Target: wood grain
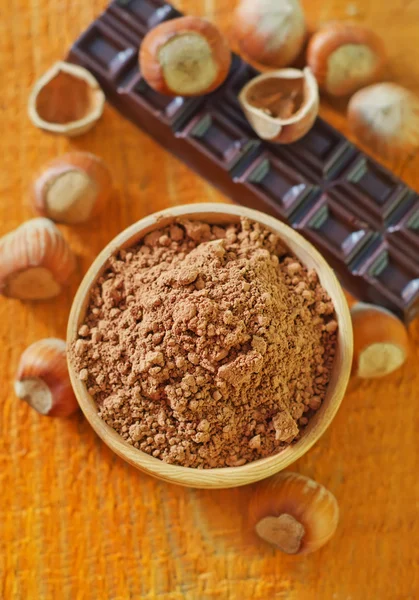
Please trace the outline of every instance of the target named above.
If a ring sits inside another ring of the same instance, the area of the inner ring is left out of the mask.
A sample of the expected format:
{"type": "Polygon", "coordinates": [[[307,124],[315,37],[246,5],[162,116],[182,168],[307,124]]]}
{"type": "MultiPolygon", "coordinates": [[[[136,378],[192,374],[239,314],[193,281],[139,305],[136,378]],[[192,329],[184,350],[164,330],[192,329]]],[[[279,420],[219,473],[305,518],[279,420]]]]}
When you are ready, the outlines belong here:
{"type": "MultiPolygon", "coordinates": [[[[93,224],[61,229],[79,255],[79,269],[67,292],[54,302],[26,304],[0,299],[1,438],[0,443],[0,597],[9,600],[122,600],[143,598],[147,600],[279,599],[284,600],[408,600],[418,597],[419,583],[418,459],[419,320],[411,326],[412,354],[405,367],[381,382],[353,382],[335,421],[320,442],[295,464],[295,469],[324,483],[338,498],[342,517],[336,536],[320,552],[304,558],[289,558],[253,540],[246,528],[247,487],[221,491],[190,490],[163,483],[138,472],[114,455],[99,439],[81,415],[66,422],[40,417],[14,397],[11,384],[19,355],[28,344],[45,336],[64,336],[70,305],[82,277],[98,252],[122,229],[153,211],[183,203],[225,200],[222,196],[107,106],[102,121],[88,134],[72,141],[48,136],[31,125],[25,111],[31,86],[55,60],[62,58],[69,45],[105,5],[105,0],[13,0],[0,3],[1,138],[0,233],[4,233],[32,216],[26,193],[35,172],[48,160],[69,149],[85,149],[101,155],[112,167],[117,189],[108,209],[93,224]]],[[[418,0],[356,0],[304,0],[310,23],[323,22],[357,12],[354,20],[370,25],[384,37],[391,58],[389,76],[419,92],[418,0]]],[[[184,11],[210,17],[228,33],[233,0],[177,0],[176,5],[184,11]]],[[[419,157],[412,156],[389,165],[419,190],[419,157]]],[[[342,107],[323,103],[322,115],[347,133],[347,125],[342,107]]]]}

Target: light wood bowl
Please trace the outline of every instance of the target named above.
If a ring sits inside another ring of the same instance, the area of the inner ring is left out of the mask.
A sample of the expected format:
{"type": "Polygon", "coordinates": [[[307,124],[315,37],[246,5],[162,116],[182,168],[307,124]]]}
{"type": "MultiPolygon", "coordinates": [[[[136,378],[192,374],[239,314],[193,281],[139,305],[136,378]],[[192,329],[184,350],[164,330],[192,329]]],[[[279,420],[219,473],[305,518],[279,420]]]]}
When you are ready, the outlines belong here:
{"type": "Polygon", "coordinates": [[[332,270],[316,249],[301,236],[292,229],[266,214],[234,205],[209,203],[174,207],[146,217],[119,234],[98,256],[83,279],[73,304],[68,325],[68,345],[77,339],[77,332],[84,319],[89,300],[90,290],[103,271],[110,256],[119,249],[131,247],[140,241],[149,232],[166,226],[178,217],[199,220],[214,224],[237,222],[242,217],[247,217],[262,224],[279,235],[308,268],[314,268],[334,303],[339,327],[337,350],[333,369],[325,400],[320,408],[310,421],[299,441],[273,456],[255,461],[244,466],[210,469],[199,469],[170,465],[139,450],[128,443],[99,417],[94,399],[88,394],[85,383],[80,381],[71,363],[69,367],[72,384],[80,406],[90,424],[103,441],[119,456],[135,467],[160,479],[186,486],[201,488],[227,488],[249,484],[267,477],[285,468],[303,455],[317,442],[333,419],[343,398],[350,375],[353,347],[351,318],[345,296],[332,270]]]}

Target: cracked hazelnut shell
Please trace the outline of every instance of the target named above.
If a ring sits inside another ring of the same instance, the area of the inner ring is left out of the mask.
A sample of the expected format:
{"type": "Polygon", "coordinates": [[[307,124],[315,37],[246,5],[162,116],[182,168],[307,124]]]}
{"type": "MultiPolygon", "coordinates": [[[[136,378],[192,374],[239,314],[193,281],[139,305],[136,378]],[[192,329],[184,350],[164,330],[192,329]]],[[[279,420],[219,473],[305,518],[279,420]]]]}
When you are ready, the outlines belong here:
{"type": "Polygon", "coordinates": [[[284,69],[259,75],[246,84],[239,95],[239,101],[249,122],[260,138],[274,142],[284,144],[292,143],[305,135],[312,127],[318,114],[319,106],[319,99],[317,82],[308,67],[302,71],[295,69],[284,69]]]}
{"type": "Polygon", "coordinates": [[[83,67],[62,61],[59,61],[52,66],[35,84],[29,98],[28,107],[28,114],[34,125],[41,129],[50,133],[64,135],[68,137],[74,137],[85,133],[92,128],[101,117],[103,113],[105,101],[105,96],[97,81],[89,71],[83,67]]]}
{"type": "Polygon", "coordinates": [[[291,472],[282,472],[256,485],[249,506],[249,521],[251,526],[260,538],[287,554],[308,554],[317,550],[329,541],[336,531],[339,518],[339,509],[336,499],[333,494],[322,485],[300,474],[291,472]]]}

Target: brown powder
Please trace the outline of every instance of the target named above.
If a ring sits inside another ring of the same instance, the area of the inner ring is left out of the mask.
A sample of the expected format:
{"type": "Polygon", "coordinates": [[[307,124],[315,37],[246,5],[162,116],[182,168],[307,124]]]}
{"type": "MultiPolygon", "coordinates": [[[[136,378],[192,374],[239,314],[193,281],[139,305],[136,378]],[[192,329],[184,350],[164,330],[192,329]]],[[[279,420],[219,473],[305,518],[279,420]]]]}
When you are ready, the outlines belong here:
{"type": "Polygon", "coordinates": [[[93,289],[85,321],[71,350],[72,360],[97,403],[100,416],[126,440],[141,450],[170,463],[197,468],[236,466],[276,453],[300,436],[300,432],[324,398],[335,351],[337,325],[333,305],[314,271],[308,271],[274,234],[257,223],[244,220],[240,224],[220,227],[198,222],[180,222],[146,236],[142,243],[128,251],[123,250],[110,259],[108,267],[93,289]]]}

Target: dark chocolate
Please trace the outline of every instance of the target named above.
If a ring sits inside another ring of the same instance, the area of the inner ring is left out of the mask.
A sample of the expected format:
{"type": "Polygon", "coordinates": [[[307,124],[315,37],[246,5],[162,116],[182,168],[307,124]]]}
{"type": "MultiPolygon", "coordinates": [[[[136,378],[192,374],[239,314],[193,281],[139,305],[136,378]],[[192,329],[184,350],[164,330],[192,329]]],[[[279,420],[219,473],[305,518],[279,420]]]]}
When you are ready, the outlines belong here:
{"type": "Polygon", "coordinates": [[[109,101],[126,117],[236,202],[267,212],[294,227],[317,247],[336,271],[344,286],[359,299],[387,307],[408,322],[419,314],[419,196],[402,181],[352,144],[341,133],[319,118],[310,132],[296,143],[284,146],[264,142],[258,138],[245,118],[237,99],[238,92],[258,72],[234,54],[229,76],[225,83],[210,95],[196,98],[170,98],[154,92],[141,76],[138,65],[138,50],[144,35],[155,25],[182,14],[162,0],[114,0],[71,48],[69,60],[85,67],[97,78],[109,101]]]}

